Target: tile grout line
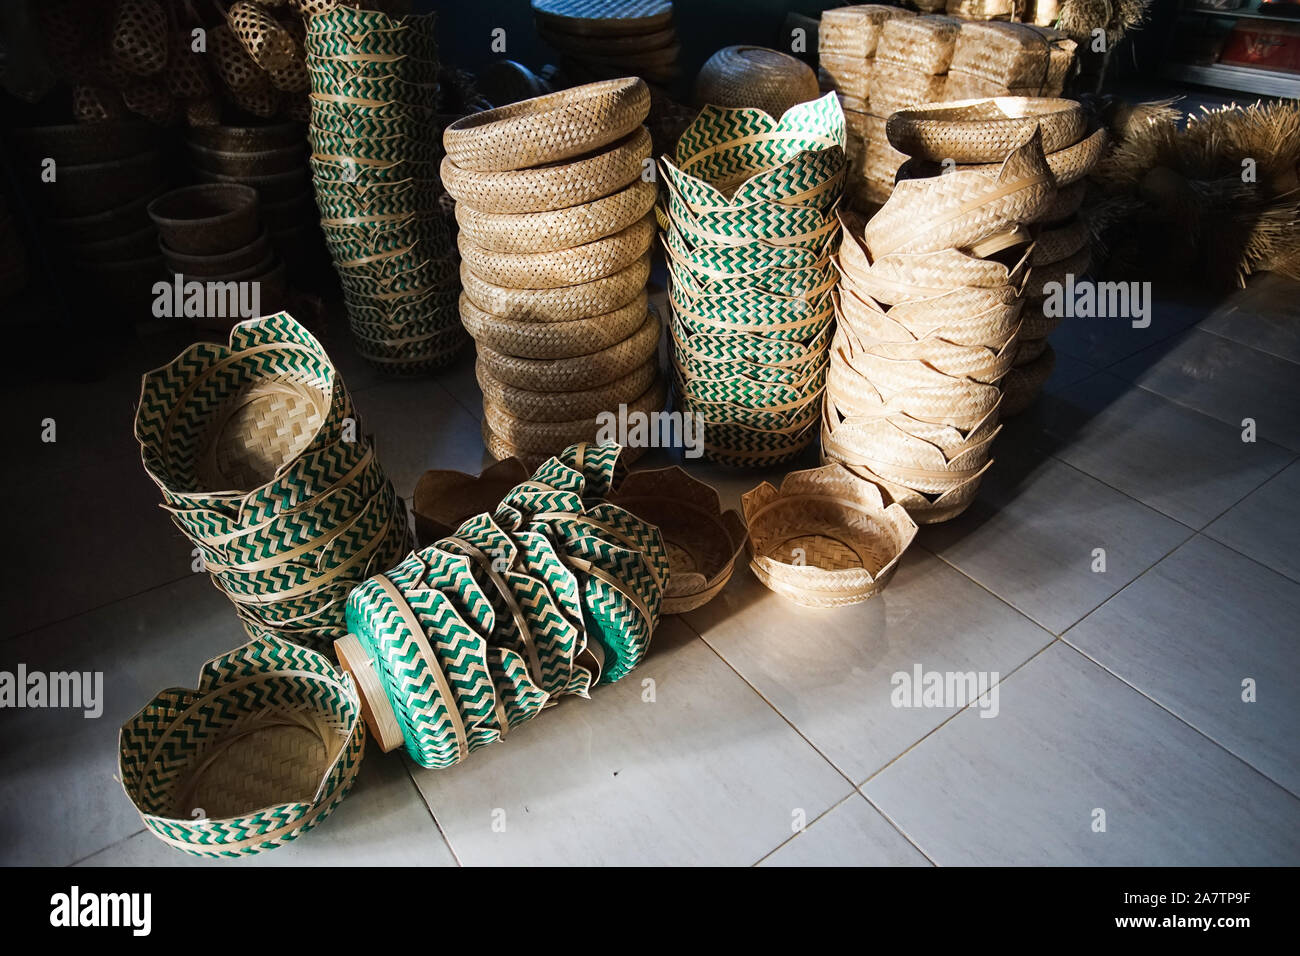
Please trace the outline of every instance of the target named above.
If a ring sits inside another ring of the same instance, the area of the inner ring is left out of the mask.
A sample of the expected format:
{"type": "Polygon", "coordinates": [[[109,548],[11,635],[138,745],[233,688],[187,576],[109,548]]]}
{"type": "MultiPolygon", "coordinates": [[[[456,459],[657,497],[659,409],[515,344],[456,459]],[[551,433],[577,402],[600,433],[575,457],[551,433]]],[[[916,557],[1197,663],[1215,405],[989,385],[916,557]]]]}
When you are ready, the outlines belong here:
{"type": "Polygon", "coordinates": [[[1300,365],[1296,360],[1276,352],[1234,338],[1216,330],[1204,327],[1198,323],[1195,328],[1229,342],[1294,365],[1300,365]]]}
{"type": "Polygon", "coordinates": [[[919,844],[908,835],[901,825],[881,806],[874,801],[859,787],[857,791],[859,795],[902,835],[923,854],[933,867],[940,867],[940,863],[920,848],[919,844]]]}
{"type": "Polygon", "coordinates": [[[141,834],[148,832],[145,828],[141,828],[120,839],[101,847],[82,857],[64,865],[65,868],[75,867],[80,864],[85,862],[95,856],[108,850],[121,845],[141,834]]]}
{"type": "Polygon", "coordinates": [[[424,806],[449,852],[458,867],[463,869],[465,865],[456,851],[423,792],[415,781],[412,763],[403,756],[403,769],[411,786],[415,789],[417,797],[424,806]]]}
{"type": "Polygon", "coordinates": [[[758,866],[765,860],[769,858],[783,847],[788,845],[798,837],[807,833],[814,825],[853,798],[856,790],[852,790],[842,798],[806,824],[803,830],[795,832],[780,842],[777,846],[761,855],[754,863],[750,864],[750,869],[758,866]]]}
{"type": "Polygon", "coordinates": [[[169,579],[123,596],[112,599],[66,616],[44,622],[0,638],[0,643],[30,636],[44,629],[67,623],[81,617],[104,610],[120,603],[137,598],[188,579],[196,573],[190,572],[184,575],[169,579]]]}
{"type": "Polygon", "coordinates": [[[1276,786],[1300,802],[1300,794],[1275,779],[1224,743],[1218,740],[1166,705],[1070,641],[1065,635],[1058,639],[1065,645],[1116,679],[1177,721],[1193,731],[1205,740],[1247,766],[1262,778],[1276,786]]]}

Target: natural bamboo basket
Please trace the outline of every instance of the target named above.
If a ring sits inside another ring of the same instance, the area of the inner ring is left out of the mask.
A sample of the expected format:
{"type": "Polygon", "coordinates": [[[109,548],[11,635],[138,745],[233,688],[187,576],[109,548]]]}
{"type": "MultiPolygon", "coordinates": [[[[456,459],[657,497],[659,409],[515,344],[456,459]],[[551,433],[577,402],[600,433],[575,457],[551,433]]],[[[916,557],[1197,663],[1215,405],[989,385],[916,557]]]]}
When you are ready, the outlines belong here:
{"type": "Polygon", "coordinates": [[[925,495],[879,477],[867,469],[841,460],[824,451],[823,461],[838,461],[856,475],[879,486],[891,502],[901,504],[917,525],[941,523],[955,518],[967,509],[976,496],[985,472],[992,463],[988,463],[984,469],[967,481],[940,495],[925,495]]]}
{"type": "Polygon", "coordinates": [[[900,504],[885,504],[877,485],[861,479],[836,463],[787,474],[779,491],[767,481],[741,497],[748,529],[751,569],[767,587],[803,606],[838,607],[859,603],[872,597],[888,582],[900,558],[917,533],[917,527],[900,504]]]}
{"type": "Polygon", "coordinates": [[[897,185],[889,201],[865,228],[865,242],[873,258],[900,253],[921,253],[968,246],[990,235],[1007,230],[1040,214],[1054,196],[1055,184],[1041,148],[1041,136],[1037,131],[1011,154],[994,175],[982,169],[958,171],[928,179],[904,180],[897,185]]]}
{"type": "Polygon", "coordinates": [[[647,216],[619,233],[581,246],[543,253],[496,253],[480,246],[462,232],[457,239],[462,259],[473,272],[490,282],[503,286],[532,289],[565,287],[594,281],[622,271],[642,257],[651,246],[656,231],[653,217],[647,216]]]}
{"type": "Polygon", "coordinates": [[[461,168],[448,157],[443,160],[440,173],[447,191],[456,199],[486,213],[507,214],[539,212],[566,208],[592,202],[627,186],[641,176],[645,162],[651,155],[651,138],[645,127],[639,127],[627,136],[594,156],[565,163],[530,169],[493,172],[483,172],[461,168]]]}
{"type": "Polygon", "coordinates": [[[560,422],[577,419],[592,419],[603,411],[616,411],[620,404],[629,404],[647,393],[659,375],[657,355],[652,357],[624,376],[604,385],[580,391],[553,392],[516,388],[497,379],[482,362],[477,363],[476,376],[485,401],[509,412],[513,417],[532,422],[560,422]]]}
{"type": "Polygon", "coordinates": [[[827,52],[819,54],[819,63],[829,89],[833,90],[843,98],[847,98],[864,109],[869,101],[871,78],[874,64],[873,60],[827,52]]]}
{"type": "Polygon", "coordinates": [[[950,17],[938,16],[892,18],[883,24],[875,54],[877,65],[884,64],[916,72],[938,75],[946,73],[950,64],[956,39],[961,27],[960,21],[950,17]]]}
{"type": "Polygon", "coordinates": [[[901,312],[896,315],[870,299],[861,297],[847,285],[840,293],[838,317],[839,324],[847,326],[862,342],[910,342],[929,337],[939,338],[961,345],[999,349],[1009,341],[1019,327],[1024,303],[1020,300],[995,305],[983,311],[952,317],[929,310],[916,313],[901,312]]]}
{"type": "Polygon", "coordinates": [[[1035,267],[1067,259],[1089,245],[1090,233],[1085,222],[1076,217],[1062,224],[1041,229],[1035,243],[1031,257],[1031,263],[1035,267]]]}
{"type": "Polygon", "coordinates": [[[950,67],[951,71],[969,74],[1013,88],[1024,87],[1036,89],[1041,96],[1048,90],[1059,90],[1074,64],[1075,43],[1061,34],[1026,24],[993,22],[965,22],[957,40],[950,67]]]}
{"type": "Polygon", "coordinates": [[[626,188],[592,202],[563,209],[537,213],[515,214],[496,214],[479,211],[467,203],[457,203],[456,216],[461,232],[481,247],[496,253],[547,253],[584,245],[623,231],[648,215],[654,204],[657,191],[655,184],[638,180],[626,188]]]}
{"type": "Polygon", "coordinates": [[[651,310],[639,329],[626,339],[606,349],[570,359],[544,360],[521,358],[500,353],[484,346],[478,347],[479,360],[494,377],[515,387],[539,391],[578,391],[604,385],[626,375],[647,361],[657,352],[660,333],[660,322],[651,310]]]}
{"type": "Polygon", "coordinates": [[[208,31],[208,40],[210,45],[211,63],[219,78],[232,93],[241,92],[252,93],[270,88],[270,81],[267,75],[249,55],[239,40],[226,24],[222,22],[208,31]]]}
{"type": "Polygon", "coordinates": [[[364,754],[365,735],[357,692],[351,678],[335,669],[324,655],[268,636],[209,661],[202,670],[198,689],[173,688],[163,691],[120,729],[118,765],[120,781],[147,828],[167,845],[192,855],[217,858],[248,856],[286,844],[321,823],[348,794],[364,754]]]}
{"type": "Polygon", "coordinates": [[[493,284],[478,276],[467,263],[462,262],[460,268],[461,283],[470,301],[482,311],[507,320],[522,322],[566,322],[614,312],[632,301],[644,292],[650,272],[650,255],[646,253],[625,268],[608,276],[585,283],[548,289],[517,289],[493,284]]]}
{"type": "Polygon", "coordinates": [[[511,489],[529,478],[529,472],[518,459],[506,459],[495,463],[476,476],[449,470],[426,470],[417,483],[411,500],[418,546],[425,547],[437,539],[452,535],[462,523],[477,514],[492,511],[511,489]]]}
{"type": "Polygon", "coordinates": [[[658,528],[663,537],[669,560],[669,578],[663,601],[663,614],[681,614],[697,609],[712,600],[726,585],[733,573],[736,560],[744,549],[748,538],[746,526],[739,513],[733,510],[723,510],[717,491],[676,466],[667,468],[632,472],[622,483],[611,501],[658,528]]]}
{"type": "Polygon", "coordinates": [[[819,25],[818,54],[830,53],[862,59],[875,56],[882,27],[889,19],[916,16],[913,11],[898,7],[874,4],[866,4],[828,9],[822,13],[819,25]]]}
{"type": "Polygon", "coordinates": [[[873,67],[870,80],[869,101],[872,114],[884,118],[901,109],[945,100],[946,74],[935,75],[877,59],[873,67]]]}
{"type": "Polygon", "coordinates": [[[1082,179],[1063,187],[1058,187],[1055,197],[1048,205],[1032,222],[1048,225],[1059,224],[1074,215],[1081,209],[1087,190],[1087,181],[1082,179]]]}
{"type": "MultiPolygon", "coordinates": [[[[527,453],[553,453],[576,442],[591,441],[598,436],[600,424],[596,416],[602,412],[615,412],[619,406],[599,408],[589,416],[558,421],[539,421],[517,417],[507,409],[494,403],[485,394],[483,406],[484,425],[506,443],[527,453]]],[[[667,387],[662,378],[657,378],[644,392],[619,404],[625,404],[629,413],[648,416],[663,410],[667,399],[667,387]]]]}
{"type": "Polygon", "coordinates": [[[974,427],[997,409],[1001,400],[1000,387],[968,380],[935,376],[935,384],[906,390],[884,396],[856,369],[844,361],[837,345],[832,352],[826,390],[828,407],[843,419],[862,420],[885,418],[900,421],[908,420],[965,429],[974,427]]]}
{"type": "Polygon", "coordinates": [[[226,10],[226,20],[232,32],[252,59],[264,70],[282,70],[298,56],[292,36],[274,17],[258,5],[247,0],[238,0],[226,10]]]}
{"type": "Polygon", "coordinates": [[[1084,135],[1086,120],[1081,106],[1077,101],[1053,98],[999,97],[990,99],[965,100],[898,111],[889,118],[887,129],[889,140],[896,148],[910,156],[935,162],[952,161],[959,164],[1000,162],[1028,138],[1036,125],[1041,132],[1043,149],[1048,153],[1073,145],[1084,135]]]}
{"type": "Polygon", "coordinates": [[[166,39],[168,35],[168,23],[166,11],[158,0],[119,0],[114,10],[110,46],[114,63],[131,73],[141,76],[152,76],[163,70],[168,61],[168,51],[166,39]]]}
{"type": "Polygon", "coordinates": [[[1048,294],[1046,287],[1053,283],[1064,287],[1068,276],[1073,275],[1076,279],[1086,274],[1091,264],[1091,250],[1085,246],[1064,259],[1035,266],[1029,278],[1025,294],[1030,301],[1041,300],[1048,294]]]}
{"type": "Polygon", "coordinates": [[[554,93],[465,117],[444,129],[443,142],[449,161],[462,168],[487,172],[513,170],[565,161],[602,148],[637,130],[649,113],[649,92],[644,82],[634,77],[600,82],[554,93]]]}
{"type": "Polygon", "coordinates": [[[1014,13],[1016,6],[1016,0],[946,0],[946,11],[950,14],[968,21],[990,20],[1009,17],[1014,13]]]}
{"type": "Polygon", "coordinates": [[[742,45],[725,47],[713,54],[700,70],[695,82],[695,99],[700,106],[710,104],[722,107],[756,107],[778,117],[791,107],[799,103],[817,99],[820,94],[815,73],[805,63],[786,53],[759,46],[742,45]]]}
{"type": "MultiPolygon", "coordinates": [[[[1105,127],[1099,127],[1090,134],[1072,145],[1046,155],[1046,161],[1058,188],[1067,187],[1079,181],[1088,174],[1104,154],[1109,139],[1105,127]]],[[[963,170],[975,170],[990,173],[995,167],[990,165],[964,167],[963,170]]],[[[1046,215],[1045,211],[1040,210],[1039,215],[1046,215]]]]}
{"type": "Polygon", "coordinates": [[[610,313],[562,322],[533,322],[507,319],[485,312],[476,306],[468,294],[462,295],[459,306],[461,319],[466,329],[479,343],[504,354],[536,359],[560,359],[602,350],[626,339],[643,324],[647,313],[647,298],[643,292],[628,303],[610,313]]]}
{"type": "Polygon", "coordinates": [[[605,39],[605,38],[644,34],[664,29],[671,24],[673,7],[671,0],[533,0],[531,7],[539,24],[570,35],[605,39]]]}
{"type": "Polygon", "coordinates": [[[569,34],[538,23],[538,34],[547,44],[562,53],[580,58],[596,54],[607,56],[633,55],[664,50],[678,45],[678,32],[671,26],[649,32],[622,36],[603,36],[599,38],[569,34]]]}
{"type": "Polygon", "coordinates": [[[1026,366],[1038,359],[1046,350],[1048,343],[1045,338],[1019,340],[1014,365],[1017,368],[1026,366]]]}
{"type": "Polygon", "coordinates": [[[1019,414],[1032,405],[1037,399],[1043,386],[1051,376],[1055,363],[1055,353],[1049,343],[1038,358],[1026,365],[1012,369],[1003,382],[1004,394],[1002,414],[1007,417],[1019,414]]]}

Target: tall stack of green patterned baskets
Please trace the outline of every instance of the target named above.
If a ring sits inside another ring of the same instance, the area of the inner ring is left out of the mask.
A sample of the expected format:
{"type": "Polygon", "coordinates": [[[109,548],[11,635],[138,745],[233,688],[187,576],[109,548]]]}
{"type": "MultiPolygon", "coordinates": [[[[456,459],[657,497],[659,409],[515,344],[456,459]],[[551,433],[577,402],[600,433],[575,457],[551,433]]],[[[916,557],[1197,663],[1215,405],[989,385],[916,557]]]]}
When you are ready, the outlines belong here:
{"type": "Polygon", "coordinates": [[[704,424],[705,457],[718,463],[748,466],[771,465],[792,459],[815,438],[826,376],[836,274],[831,259],[839,227],[833,211],[842,191],[846,163],[844,116],[833,94],[789,109],[779,120],[760,110],[706,107],[680,138],[674,159],[660,161],[668,187],[666,207],[658,209],[671,278],[673,368],[678,410],[698,415],[704,424]]]}
{"type": "Polygon", "coordinates": [[[362,356],[381,371],[397,375],[417,374],[450,362],[468,340],[458,317],[458,261],[450,231],[440,209],[437,56],[432,15],[392,18],[380,12],[339,7],[310,18],[305,46],[311,85],[311,165],[322,226],[342,286],[353,337],[362,356]]]}
{"type": "Polygon", "coordinates": [[[344,604],[352,588],[372,574],[396,563],[411,547],[406,510],[375,458],[375,449],[362,434],[346,388],[320,344],[287,313],[242,322],[231,331],[228,345],[200,342],[191,346],[169,364],[144,376],[135,428],[146,470],[163,494],[163,507],[190,541],[216,586],[230,598],[251,637],[269,633],[326,652],[344,632],[344,604]]]}
{"type": "Polygon", "coordinates": [[[621,448],[578,444],[543,463],[529,480],[515,487],[493,511],[468,519],[455,532],[357,587],[348,601],[349,636],[335,643],[337,656],[356,681],[366,722],[385,752],[402,746],[421,767],[444,768],[463,760],[472,750],[505,737],[511,728],[536,716],[550,702],[571,693],[585,697],[593,685],[617,681],[643,658],[660,616],[669,560],[659,529],[605,500],[622,476],[621,448]]]}

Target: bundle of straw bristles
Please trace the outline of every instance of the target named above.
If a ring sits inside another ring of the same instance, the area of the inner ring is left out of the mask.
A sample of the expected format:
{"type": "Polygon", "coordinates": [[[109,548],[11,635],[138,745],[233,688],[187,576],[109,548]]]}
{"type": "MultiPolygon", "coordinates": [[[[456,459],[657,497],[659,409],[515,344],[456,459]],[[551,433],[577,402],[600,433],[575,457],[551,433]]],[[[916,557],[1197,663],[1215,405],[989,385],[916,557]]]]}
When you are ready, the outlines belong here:
{"type": "Polygon", "coordinates": [[[868,210],[883,203],[891,194],[897,170],[908,157],[891,147],[885,133],[885,122],[894,111],[922,104],[1006,95],[1058,96],[1075,68],[1075,42],[1060,32],[1032,24],[995,21],[989,18],[1000,15],[998,3],[949,0],[947,11],[961,16],[919,15],[902,8],[870,4],[831,9],[822,14],[819,31],[819,78],[824,90],[836,90],[844,109],[849,132],[850,173],[845,192],[853,206],[868,210]]]}

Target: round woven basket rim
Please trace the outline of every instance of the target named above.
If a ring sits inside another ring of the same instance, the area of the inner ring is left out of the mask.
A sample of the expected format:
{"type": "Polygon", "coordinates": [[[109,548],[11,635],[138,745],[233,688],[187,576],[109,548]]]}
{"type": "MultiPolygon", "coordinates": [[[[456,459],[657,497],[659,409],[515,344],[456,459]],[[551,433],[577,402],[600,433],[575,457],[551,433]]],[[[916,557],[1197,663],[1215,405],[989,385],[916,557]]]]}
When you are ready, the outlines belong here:
{"type": "Polygon", "coordinates": [[[496,378],[482,362],[476,362],[476,378],[483,395],[518,418],[536,421],[564,421],[575,417],[586,418],[602,411],[616,409],[618,404],[631,402],[643,394],[659,374],[657,355],[653,356],[625,375],[601,386],[574,392],[547,392],[518,388],[496,378]]]}
{"type": "Polygon", "coordinates": [[[493,376],[516,387],[541,391],[573,391],[598,387],[627,374],[657,352],[662,324],[652,308],[640,327],[628,338],[605,349],[584,356],[554,360],[535,360],[506,355],[484,346],[479,346],[479,357],[493,376]]]}
{"type": "Polygon", "coordinates": [[[560,322],[523,322],[493,315],[478,308],[467,293],[461,293],[460,315],[466,329],[476,342],[501,353],[524,358],[543,359],[571,358],[601,350],[622,341],[639,329],[648,310],[648,298],[643,291],[626,304],[611,312],[560,322]]]}
{"type": "Polygon", "coordinates": [[[577,247],[542,253],[495,253],[480,246],[462,232],[457,238],[462,260],[478,275],[500,285],[522,288],[559,288],[589,282],[620,272],[645,255],[653,243],[656,229],[653,217],[647,216],[618,233],[577,247]]]}
{"type": "Polygon", "coordinates": [[[657,195],[656,184],[638,179],[628,186],[591,202],[555,210],[531,213],[492,213],[479,210],[467,203],[456,203],[456,219],[461,231],[479,245],[494,252],[515,253],[532,252],[537,253],[552,252],[581,245],[614,235],[641,220],[651,211],[657,195]]]}
{"type": "Polygon", "coordinates": [[[1044,151],[1049,153],[1077,143],[1087,127],[1081,102],[1057,97],[1004,97],[978,98],[920,105],[896,111],[887,118],[886,133],[893,148],[916,158],[937,162],[948,160],[960,164],[974,164],[1000,162],[1037,127],[1042,133],[1044,151]],[[1022,115],[984,118],[965,118],[975,107],[990,106],[1000,110],[1021,107],[1022,115]]]}

